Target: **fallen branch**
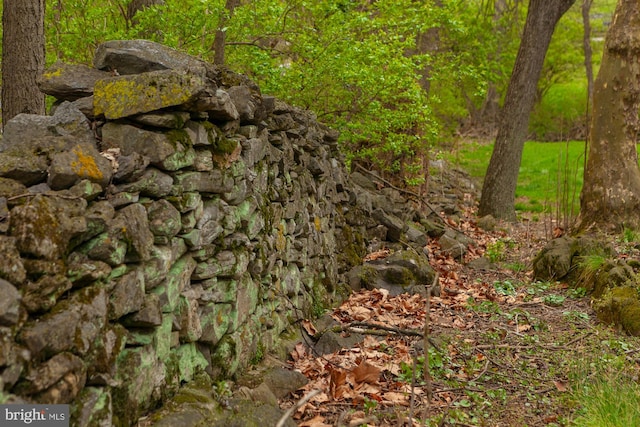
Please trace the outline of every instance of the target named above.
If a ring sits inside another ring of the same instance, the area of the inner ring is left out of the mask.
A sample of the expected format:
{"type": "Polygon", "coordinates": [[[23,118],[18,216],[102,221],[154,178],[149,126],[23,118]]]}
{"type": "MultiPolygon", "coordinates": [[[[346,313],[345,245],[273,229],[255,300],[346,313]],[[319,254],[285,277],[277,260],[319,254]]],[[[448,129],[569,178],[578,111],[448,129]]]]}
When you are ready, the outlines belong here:
{"type": "MultiPolygon", "coordinates": [[[[431,343],[430,332],[430,304],[431,292],[434,287],[438,285],[439,277],[439,272],[436,272],[434,279],[431,285],[427,287],[425,309],[426,310],[425,317],[425,321],[423,334],[424,344],[423,342],[424,352],[424,379],[426,384],[427,402],[427,407],[431,403],[433,395],[433,388],[430,371],[429,354],[429,344],[431,343]]],[[[437,349],[437,345],[433,347],[437,349]]]]}
{"type": "Polygon", "coordinates": [[[310,392],[302,398],[293,406],[286,411],[279,420],[275,427],[283,427],[286,421],[297,409],[301,407],[306,403],[312,398],[322,392],[320,391],[322,390],[316,389],[310,392]]]}
{"type": "MultiPolygon", "coordinates": [[[[379,332],[378,330],[395,333],[399,335],[424,337],[424,331],[409,329],[405,329],[371,323],[365,322],[353,322],[347,325],[336,327],[334,332],[341,332],[345,331],[371,335],[380,335],[384,336],[389,334],[379,332]]],[[[430,337],[428,341],[439,353],[441,350],[435,342],[430,337]]]]}

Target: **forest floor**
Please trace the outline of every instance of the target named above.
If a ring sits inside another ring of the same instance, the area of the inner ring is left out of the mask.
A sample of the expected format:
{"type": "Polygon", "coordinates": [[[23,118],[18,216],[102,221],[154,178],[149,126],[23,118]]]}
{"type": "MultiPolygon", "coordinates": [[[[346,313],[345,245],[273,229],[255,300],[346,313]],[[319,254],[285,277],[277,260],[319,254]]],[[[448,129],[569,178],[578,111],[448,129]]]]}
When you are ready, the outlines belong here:
{"type": "MultiPolygon", "coordinates": [[[[615,379],[621,375],[636,379],[640,376],[640,341],[599,322],[590,306],[590,298],[581,287],[576,289],[563,282],[541,282],[532,280],[531,261],[548,240],[550,222],[521,221],[517,224],[501,224],[495,232],[485,232],[476,226],[474,212],[469,210],[459,221],[448,220],[449,224],[473,238],[477,244],[471,247],[463,260],[457,261],[441,253],[437,241],[429,244],[431,264],[438,273],[441,293],[428,299],[418,295],[389,296],[385,291],[375,290],[356,293],[329,314],[340,324],[344,334],[363,333],[366,337],[359,345],[320,357],[302,343],[292,353],[292,368],[301,371],[311,382],[281,404],[282,409],[298,405],[294,418],[300,427],[354,426],[568,426],[582,411],[581,399],[594,381],[615,379]],[[471,269],[467,263],[482,255],[494,261],[487,270],[471,269]],[[424,358],[424,342],[429,341],[428,362],[424,358]],[[425,340],[425,315],[429,312],[428,335],[425,340]]],[[[314,325],[307,321],[305,328],[313,329],[314,325]]]]}

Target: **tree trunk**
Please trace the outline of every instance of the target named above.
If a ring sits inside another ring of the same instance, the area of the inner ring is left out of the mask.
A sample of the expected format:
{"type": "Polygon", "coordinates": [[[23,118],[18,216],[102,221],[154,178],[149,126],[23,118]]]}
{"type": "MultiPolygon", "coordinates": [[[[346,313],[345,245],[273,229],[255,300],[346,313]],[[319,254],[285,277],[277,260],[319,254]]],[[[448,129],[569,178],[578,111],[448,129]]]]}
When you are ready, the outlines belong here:
{"type": "Polygon", "coordinates": [[[19,113],[45,114],[45,96],[38,88],[36,81],[44,70],[45,58],[44,14],[45,8],[44,0],[5,0],[3,4],[2,75],[2,125],[19,113]]]}
{"type": "Polygon", "coordinates": [[[638,59],[640,52],[640,3],[636,0],[619,0],[612,22],[607,34],[601,66],[594,85],[593,106],[589,143],[589,154],[584,175],[584,183],[581,195],[580,229],[593,228],[620,231],[623,227],[640,228],[640,172],[636,147],[638,132],[638,112],[640,104],[640,63],[638,59]]]}
{"type": "Polygon", "coordinates": [[[136,23],[135,15],[140,11],[151,6],[156,5],[162,4],[165,2],[162,0],[131,0],[127,7],[126,16],[127,21],[131,25],[135,25],[136,23]]]}
{"type": "Polygon", "coordinates": [[[500,219],[515,220],[515,193],[522,152],[528,129],[529,117],[535,102],[537,84],[543,65],[545,56],[558,20],[576,0],[530,0],[526,21],[518,53],[505,98],[494,148],[483,186],[479,209],[479,216],[490,215],[500,219]]]}
{"type": "Polygon", "coordinates": [[[593,95],[593,87],[594,83],[592,59],[591,34],[590,15],[590,11],[593,0],[584,0],[581,8],[582,14],[584,31],[583,40],[584,60],[587,82],[588,106],[590,106],[593,95]]]}
{"type": "Polygon", "coordinates": [[[220,17],[218,28],[215,34],[212,48],[214,52],[214,64],[220,65],[224,65],[225,61],[225,55],[226,33],[225,27],[232,16],[235,8],[239,6],[240,0],[227,0],[225,6],[226,15],[220,17]]]}
{"type": "MultiPolygon", "coordinates": [[[[518,25],[518,16],[520,6],[516,0],[512,5],[507,4],[507,0],[495,0],[493,3],[492,17],[495,35],[498,40],[495,52],[490,53],[490,61],[497,63],[504,62],[503,51],[507,39],[513,32],[514,26],[518,25]],[[509,19],[505,19],[505,14],[509,14],[509,19]],[[508,22],[507,26],[504,22],[508,22]]],[[[474,127],[483,129],[488,135],[493,135],[498,126],[498,120],[500,116],[500,105],[501,93],[496,83],[492,80],[488,85],[487,92],[482,106],[476,115],[473,125],[474,127]]],[[[494,75],[498,76],[503,73],[497,68],[491,71],[494,75]]]]}

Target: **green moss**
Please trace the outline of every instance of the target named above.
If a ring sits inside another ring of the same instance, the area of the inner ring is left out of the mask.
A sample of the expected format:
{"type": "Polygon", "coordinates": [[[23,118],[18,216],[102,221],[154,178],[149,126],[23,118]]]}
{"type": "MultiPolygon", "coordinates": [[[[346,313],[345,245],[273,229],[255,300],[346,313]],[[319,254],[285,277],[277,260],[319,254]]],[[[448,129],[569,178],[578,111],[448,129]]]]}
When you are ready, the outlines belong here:
{"type": "Polygon", "coordinates": [[[252,365],[258,365],[264,358],[266,350],[264,344],[260,342],[258,342],[256,350],[249,363],[252,365]]]}
{"type": "Polygon", "coordinates": [[[172,129],[166,133],[169,141],[174,147],[179,147],[179,144],[182,144],[186,146],[191,146],[191,140],[186,130],[182,129],[172,129]]]}
{"type": "Polygon", "coordinates": [[[164,72],[151,72],[133,76],[124,76],[96,81],[94,88],[94,109],[96,115],[104,114],[107,119],[116,119],[140,112],[151,111],[170,106],[183,104],[190,100],[194,93],[202,84],[191,75],[171,74],[164,72]]]}
{"type": "Polygon", "coordinates": [[[349,266],[354,266],[362,264],[366,251],[366,246],[364,242],[364,238],[362,234],[348,225],[344,225],[342,228],[342,241],[344,245],[341,257],[344,262],[349,266]]]}
{"type": "Polygon", "coordinates": [[[208,142],[213,146],[215,146],[218,140],[222,138],[222,131],[215,125],[208,121],[201,122],[207,133],[208,142]]]}
{"type": "Polygon", "coordinates": [[[48,69],[43,73],[42,77],[46,80],[61,76],[63,71],[61,67],[52,67],[48,69]]]}
{"type": "Polygon", "coordinates": [[[636,298],[635,300],[621,309],[621,325],[625,331],[630,335],[635,336],[640,336],[640,301],[636,298]]]}
{"type": "Polygon", "coordinates": [[[640,296],[637,286],[623,286],[607,290],[599,300],[594,300],[593,307],[596,312],[598,318],[605,323],[613,324],[623,329],[628,333],[636,336],[640,335],[640,296]]]}
{"type": "Polygon", "coordinates": [[[213,151],[217,154],[232,154],[236,150],[238,146],[238,142],[236,140],[230,139],[224,137],[220,137],[213,145],[213,151]]]}
{"type": "Polygon", "coordinates": [[[379,273],[376,269],[372,267],[367,265],[363,265],[359,273],[358,277],[362,283],[366,285],[375,283],[378,278],[379,273]]]}

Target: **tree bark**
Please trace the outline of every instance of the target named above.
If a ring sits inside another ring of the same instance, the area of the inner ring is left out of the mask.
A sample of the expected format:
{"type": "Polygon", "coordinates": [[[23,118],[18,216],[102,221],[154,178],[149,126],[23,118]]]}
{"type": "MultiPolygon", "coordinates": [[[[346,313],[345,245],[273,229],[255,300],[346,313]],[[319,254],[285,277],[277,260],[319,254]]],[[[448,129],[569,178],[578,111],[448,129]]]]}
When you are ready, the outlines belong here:
{"type": "Polygon", "coordinates": [[[235,8],[239,6],[241,0],[226,0],[225,7],[226,15],[220,17],[218,28],[215,34],[212,49],[214,52],[214,57],[213,62],[217,65],[224,65],[225,61],[226,32],[225,27],[233,15],[235,8]]]}
{"type": "Polygon", "coordinates": [[[497,218],[512,221],[516,219],[515,210],[515,193],[522,152],[527,135],[530,114],[534,106],[537,86],[547,50],[557,22],[576,0],[530,0],[529,7],[518,53],[505,98],[494,148],[483,186],[478,215],[491,215],[497,218]]]}
{"type": "Polygon", "coordinates": [[[135,25],[136,23],[135,15],[140,11],[144,9],[154,5],[162,4],[165,2],[162,0],[131,0],[127,7],[126,18],[131,25],[135,25]]]}
{"type": "Polygon", "coordinates": [[[640,3],[636,0],[619,0],[611,25],[606,36],[605,47],[600,69],[594,84],[593,107],[590,132],[588,158],[584,176],[584,183],[581,195],[581,208],[579,229],[594,228],[619,231],[624,227],[636,229],[640,228],[640,172],[636,147],[639,125],[638,114],[640,103],[640,63],[637,59],[640,55],[640,3]]]}
{"type": "Polygon", "coordinates": [[[2,75],[2,121],[3,127],[6,122],[18,114],[22,113],[45,114],[45,96],[38,88],[36,80],[44,72],[45,58],[44,15],[45,7],[44,0],[4,0],[3,4],[2,75]]]}
{"type": "Polygon", "coordinates": [[[590,15],[590,11],[593,0],[583,0],[581,10],[582,14],[584,31],[583,40],[584,60],[587,82],[588,106],[590,106],[593,94],[593,87],[594,83],[592,59],[591,34],[590,15]]]}
{"type": "MultiPolygon", "coordinates": [[[[509,5],[506,0],[495,0],[493,3],[493,10],[491,10],[495,36],[498,40],[495,52],[490,52],[490,61],[494,61],[497,63],[504,62],[503,55],[503,51],[507,38],[511,37],[515,26],[518,25],[518,17],[520,5],[518,0],[509,5]]],[[[502,94],[495,81],[491,81],[488,86],[486,96],[481,108],[472,118],[473,127],[483,129],[489,135],[493,135],[498,126],[500,114],[500,100],[502,94]]],[[[503,73],[497,68],[491,71],[494,75],[498,76],[503,73]]]]}

